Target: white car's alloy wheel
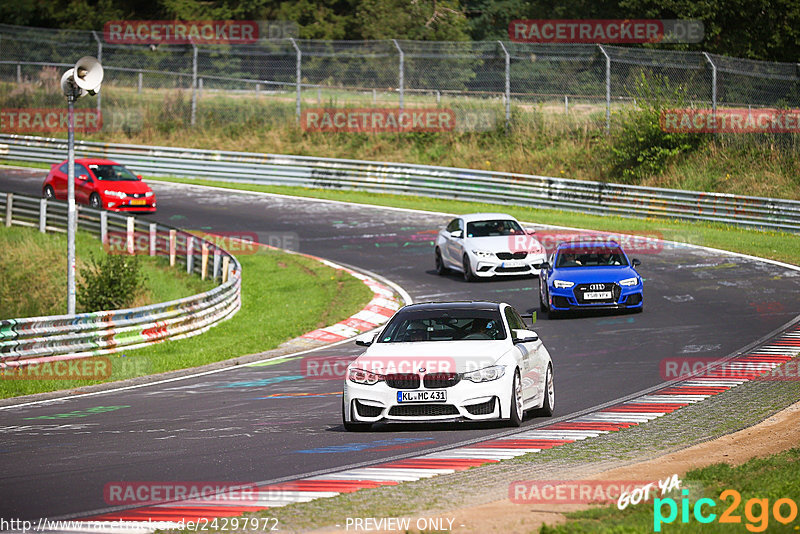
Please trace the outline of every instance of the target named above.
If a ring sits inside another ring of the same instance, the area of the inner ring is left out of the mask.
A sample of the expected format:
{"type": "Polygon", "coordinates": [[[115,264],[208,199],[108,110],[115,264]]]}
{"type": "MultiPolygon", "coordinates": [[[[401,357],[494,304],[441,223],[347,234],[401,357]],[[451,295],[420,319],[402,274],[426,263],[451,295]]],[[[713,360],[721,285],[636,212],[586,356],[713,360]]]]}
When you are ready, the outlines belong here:
{"type": "Polygon", "coordinates": [[[524,415],[522,386],[519,371],[515,371],[514,378],[512,384],[509,424],[512,426],[520,426],[524,415]]]}

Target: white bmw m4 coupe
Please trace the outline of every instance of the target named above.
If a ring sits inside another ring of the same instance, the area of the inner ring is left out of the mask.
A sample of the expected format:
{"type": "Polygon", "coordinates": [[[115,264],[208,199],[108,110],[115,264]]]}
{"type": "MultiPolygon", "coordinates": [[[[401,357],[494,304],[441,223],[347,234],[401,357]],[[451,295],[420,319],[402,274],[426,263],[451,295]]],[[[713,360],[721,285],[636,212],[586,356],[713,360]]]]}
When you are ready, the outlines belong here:
{"type": "Polygon", "coordinates": [[[342,418],[346,430],[368,430],[374,422],[432,422],[501,420],[519,427],[526,411],[535,410],[537,415],[551,416],[554,405],[553,367],[549,353],[536,333],[528,329],[519,313],[507,303],[481,302],[445,302],[407,305],[398,311],[379,334],[363,334],[355,342],[369,348],[348,366],[343,392],[342,418]]]}
{"type": "Polygon", "coordinates": [[[442,275],[451,270],[463,273],[464,279],[469,282],[481,278],[515,275],[538,275],[540,265],[546,261],[546,250],[532,233],[526,232],[515,218],[509,215],[500,213],[475,213],[454,218],[437,236],[434,253],[437,273],[442,275]]]}

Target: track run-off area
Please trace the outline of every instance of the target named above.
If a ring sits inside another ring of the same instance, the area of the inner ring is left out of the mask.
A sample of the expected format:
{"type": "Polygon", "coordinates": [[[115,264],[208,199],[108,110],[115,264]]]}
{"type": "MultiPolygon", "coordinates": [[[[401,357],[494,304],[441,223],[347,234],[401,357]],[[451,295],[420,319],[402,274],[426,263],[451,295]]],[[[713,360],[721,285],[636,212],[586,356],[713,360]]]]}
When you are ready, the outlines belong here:
{"type": "MultiPolygon", "coordinates": [[[[268,484],[376,464],[392,459],[415,456],[510,433],[500,424],[384,425],[365,433],[346,433],[341,422],[341,381],[303,376],[303,357],[355,356],[364,350],[348,341],[292,358],[283,358],[155,384],[0,409],[0,516],[24,519],[95,516],[112,510],[103,493],[108,484],[125,481],[217,481],[268,484]]],[[[800,271],[754,258],[700,248],[666,243],[648,253],[628,252],[642,261],[639,271],[645,280],[645,311],[640,314],[589,314],[553,320],[540,316],[534,327],[553,358],[557,406],[553,418],[526,418],[520,433],[662,384],[663,361],[684,357],[724,358],[779,330],[800,314],[800,271]]],[[[229,234],[256,234],[261,243],[288,247],[358,269],[368,270],[402,287],[415,302],[453,300],[506,301],[522,312],[538,311],[538,279],[513,278],[467,283],[457,274],[440,277],[434,271],[432,240],[450,215],[149,181],[158,198],[159,212],[150,218],[189,230],[229,234]]],[[[46,171],[0,168],[0,191],[39,196],[46,171]]]]}

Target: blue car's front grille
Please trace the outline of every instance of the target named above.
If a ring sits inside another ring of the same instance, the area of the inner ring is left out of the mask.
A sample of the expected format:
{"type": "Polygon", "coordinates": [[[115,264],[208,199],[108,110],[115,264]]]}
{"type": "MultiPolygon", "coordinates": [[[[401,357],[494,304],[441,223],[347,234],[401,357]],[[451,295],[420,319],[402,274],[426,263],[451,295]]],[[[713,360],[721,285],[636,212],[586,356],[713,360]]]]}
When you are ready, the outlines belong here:
{"type": "Polygon", "coordinates": [[[586,283],[579,284],[572,290],[576,300],[579,304],[601,304],[618,303],[621,292],[621,287],[615,283],[586,283]],[[610,293],[610,298],[598,299],[589,299],[585,298],[585,293],[610,293]]]}

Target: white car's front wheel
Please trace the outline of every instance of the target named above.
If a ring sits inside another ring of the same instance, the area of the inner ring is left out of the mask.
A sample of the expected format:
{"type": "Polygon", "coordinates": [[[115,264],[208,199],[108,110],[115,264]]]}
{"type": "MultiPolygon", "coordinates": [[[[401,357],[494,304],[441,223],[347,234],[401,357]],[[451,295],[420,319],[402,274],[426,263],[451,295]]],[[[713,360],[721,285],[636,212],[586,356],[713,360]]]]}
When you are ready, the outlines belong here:
{"type": "Polygon", "coordinates": [[[522,387],[519,370],[515,371],[511,392],[509,424],[511,426],[517,427],[521,426],[522,420],[524,416],[523,403],[522,387]]]}
{"type": "Polygon", "coordinates": [[[446,274],[448,270],[443,261],[440,248],[436,248],[435,253],[435,266],[437,274],[441,276],[446,274]]]}
{"type": "Polygon", "coordinates": [[[544,399],[541,408],[537,410],[536,415],[539,416],[548,417],[552,416],[554,407],[554,388],[552,367],[548,365],[545,381],[544,399]]]}
{"type": "Polygon", "coordinates": [[[470,260],[467,254],[464,254],[463,259],[463,274],[465,282],[472,282],[476,280],[476,277],[473,272],[470,260]]]}

